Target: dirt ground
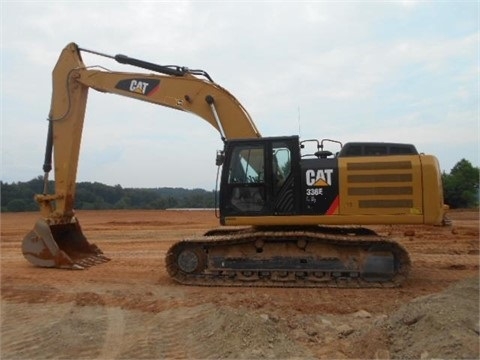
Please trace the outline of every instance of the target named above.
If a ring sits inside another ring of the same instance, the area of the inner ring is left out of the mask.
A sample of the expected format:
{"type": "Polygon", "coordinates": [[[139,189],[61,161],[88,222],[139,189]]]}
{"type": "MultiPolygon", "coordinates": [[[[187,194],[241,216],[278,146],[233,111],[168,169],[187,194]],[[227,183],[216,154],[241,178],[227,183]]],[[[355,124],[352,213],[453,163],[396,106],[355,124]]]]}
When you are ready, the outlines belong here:
{"type": "Polygon", "coordinates": [[[164,255],[173,242],[218,226],[218,222],[212,211],[77,211],[86,238],[101,248],[112,261],[84,270],[66,270],[35,268],[24,259],[21,253],[21,240],[37,221],[38,213],[1,213],[1,359],[67,359],[250,358],[324,358],[328,359],[363,358],[444,358],[479,358],[479,213],[470,211],[456,211],[449,215],[453,223],[451,227],[407,226],[373,226],[381,235],[388,235],[404,245],[410,253],[413,265],[410,277],[402,287],[393,289],[306,289],[190,287],[179,285],[170,280],[165,270],[164,255]]]}

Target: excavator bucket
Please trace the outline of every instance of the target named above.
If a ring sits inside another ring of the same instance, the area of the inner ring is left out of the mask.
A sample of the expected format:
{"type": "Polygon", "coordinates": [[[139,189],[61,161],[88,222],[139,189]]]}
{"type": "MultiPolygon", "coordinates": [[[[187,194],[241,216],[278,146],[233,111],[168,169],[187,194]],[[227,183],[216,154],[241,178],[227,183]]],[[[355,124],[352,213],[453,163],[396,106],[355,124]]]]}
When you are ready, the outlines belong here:
{"type": "Polygon", "coordinates": [[[25,258],[34,265],[42,267],[51,267],[69,269],[84,269],[88,267],[109,261],[109,260],[97,246],[88,242],[81,230],[80,224],[76,221],[66,224],[49,225],[45,220],[41,219],[36,222],[33,230],[24,237],[22,245],[22,251],[25,258]]]}

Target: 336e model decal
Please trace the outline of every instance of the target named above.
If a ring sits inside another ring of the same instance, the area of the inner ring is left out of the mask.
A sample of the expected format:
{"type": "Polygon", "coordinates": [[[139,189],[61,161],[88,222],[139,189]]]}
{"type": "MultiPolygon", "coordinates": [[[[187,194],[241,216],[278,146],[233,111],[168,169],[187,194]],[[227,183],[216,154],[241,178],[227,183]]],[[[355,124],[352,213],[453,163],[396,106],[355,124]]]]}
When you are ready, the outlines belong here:
{"type": "Polygon", "coordinates": [[[339,190],[338,179],[338,165],[336,159],[327,159],[319,161],[311,161],[308,165],[303,168],[303,187],[305,196],[304,201],[306,211],[315,214],[319,214],[332,215],[337,211],[339,190]]]}
{"type": "MultiPolygon", "coordinates": [[[[308,169],[305,173],[305,181],[307,186],[306,191],[306,196],[312,196],[323,195],[324,191],[323,192],[323,187],[332,186],[332,174],[334,173],[334,169],[308,169]]],[[[316,201],[312,198],[313,202],[316,201]]]]}

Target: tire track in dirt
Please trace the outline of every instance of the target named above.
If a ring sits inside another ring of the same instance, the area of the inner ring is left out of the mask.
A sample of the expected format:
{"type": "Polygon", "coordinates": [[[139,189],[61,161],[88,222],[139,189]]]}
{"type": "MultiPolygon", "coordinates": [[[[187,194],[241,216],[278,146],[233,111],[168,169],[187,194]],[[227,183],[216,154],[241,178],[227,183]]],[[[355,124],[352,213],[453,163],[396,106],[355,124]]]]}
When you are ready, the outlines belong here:
{"type": "Polygon", "coordinates": [[[168,310],[155,314],[140,313],[137,311],[128,312],[126,316],[126,325],[128,329],[143,328],[143,335],[138,336],[131,334],[126,334],[127,337],[135,336],[124,342],[128,346],[123,346],[122,352],[118,354],[120,358],[150,359],[153,358],[188,358],[187,354],[191,352],[199,354],[203,352],[203,344],[197,345],[188,341],[188,327],[190,322],[202,321],[203,310],[196,308],[191,308],[168,310]]]}
{"type": "Polygon", "coordinates": [[[277,358],[310,354],[306,349],[290,340],[285,334],[285,328],[256,314],[247,311],[207,304],[169,309],[156,313],[95,305],[82,305],[85,294],[75,301],[68,303],[44,303],[40,304],[16,303],[2,300],[2,358],[11,359],[45,358],[105,359],[200,358],[204,359],[211,358],[241,357],[246,358],[269,356],[277,358]]]}
{"type": "Polygon", "coordinates": [[[175,359],[194,358],[218,358],[224,344],[213,334],[218,334],[228,321],[227,316],[210,303],[191,307],[168,309],[156,314],[142,313],[138,311],[130,311],[125,314],[125,325],[127,329],[142,328],[142,334],[126,333],[121,350],[116,358],[131,358],[140,359],[163,358],[175,359]]]}
{"type": "Polygon", "coordinates": [[[107,317],[107,328],[104,343],[97,359],[101,360],[103,359],[114,358],[118,355],[119,347],[123,341],[125,330],[125,322],[124,311],[117,307],[106,307],[107,317]]]}
{"type": "Polygon", "coordinates": [[[2,300],[2,358],[13,359],[56,358],[61,356],[79,359],[97,357],[99,345],[103,340],[106,327],[105,309],[100,306],[86,308],[77,306],[73,303],[55,304],[17,304],[2,300]]]}

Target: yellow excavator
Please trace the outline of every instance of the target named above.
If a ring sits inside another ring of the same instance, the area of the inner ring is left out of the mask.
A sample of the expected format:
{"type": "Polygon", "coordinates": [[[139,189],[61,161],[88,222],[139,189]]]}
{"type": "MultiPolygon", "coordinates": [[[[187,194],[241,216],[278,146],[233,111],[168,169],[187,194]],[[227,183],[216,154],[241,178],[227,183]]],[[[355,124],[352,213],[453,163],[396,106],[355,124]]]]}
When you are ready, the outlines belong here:
{"type": "Polygon", "coordinates": [[[414,145],[403,143],[371,142],[341,143],[330,139],[300,141],[299,136],[262,137],[247,111],[233,95],[213,81],[207,72],[179,66],[165,66],[122,55],[113,56],[79,47],[71,42],[63,50],[53,71],[53,88],[44,165],[44,193],[36,196],[42,216],[23,240],[22,249],[25,258],[35,266],[74,269],[83,269],[109,260],[99,248],[87,241],[74,212],[76,177],[84,119],[89,89],[116,94],[192,113],[207,121],[220,133],[224,148],[217,153],[216,162],[221,168],[218,214],[221,226],[197,237],[185,239],[174,244],[166,254],[166,269],[173,279],[182,284],[216,286],[334,287],[388,287],[400,285],[407,277],[411,264],[408,252],[399,243],[379,235],[365,226],[379,224],[419,224],[440,225],[444,220],[443,194],[439,164],[435,156],[418,153],[414,145]],[[147,70],[138,73],[108,71],[104,68],[86,67],[80,55],[83,51],[147,70]],[[50,193],[48,187],[49,173],[54,155],[55,191],[50,193]]]}

